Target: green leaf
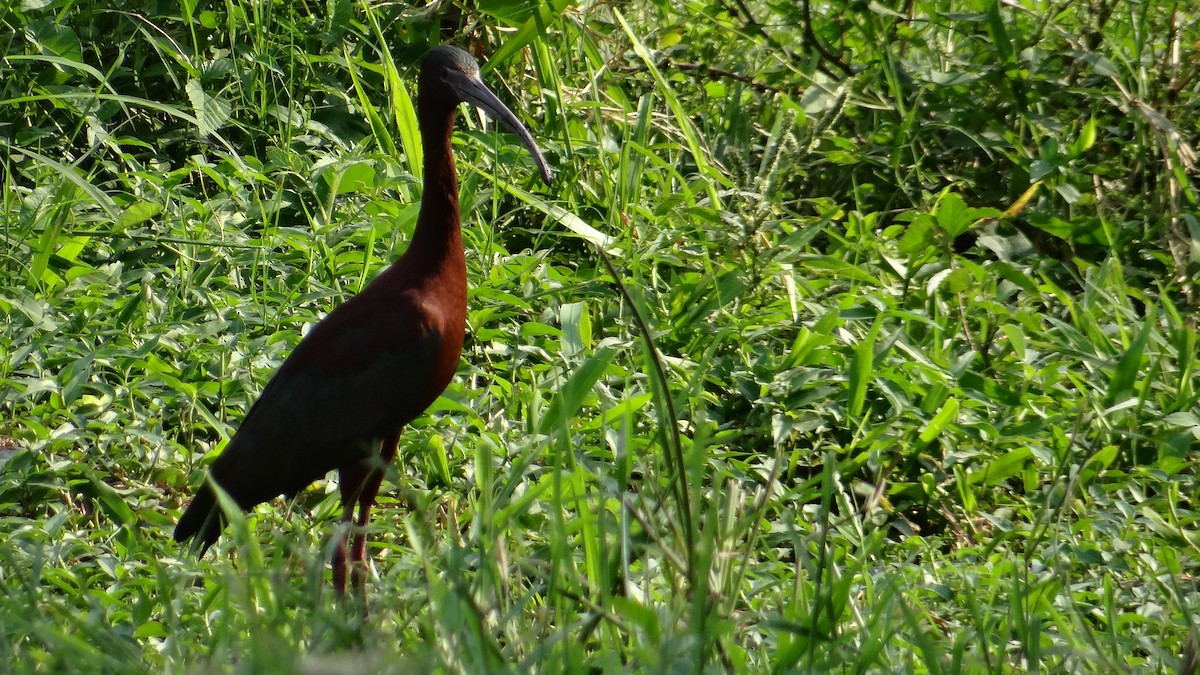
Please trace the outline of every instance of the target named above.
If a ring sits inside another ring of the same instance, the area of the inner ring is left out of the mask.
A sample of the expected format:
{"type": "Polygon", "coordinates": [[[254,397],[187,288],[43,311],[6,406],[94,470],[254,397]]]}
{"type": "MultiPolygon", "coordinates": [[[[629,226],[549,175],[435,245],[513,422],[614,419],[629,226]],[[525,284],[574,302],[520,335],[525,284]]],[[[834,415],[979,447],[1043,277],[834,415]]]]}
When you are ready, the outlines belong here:
{"type": "MultiPolygon", "coordinates": [[[[547,215],[576,235],[611,255],[621,255],[621,250],[610,248],[615,244],[614,240],[597,229],[589,225],[579,217],[561,206],[511,184],[505,184],[504,189],[513,195],[547,215]]],[[[479,171],[489,179],[496,178],[479,171]]]]}
{"type": "Polygon", "coordinates": [[[1014,354],[1019,361],[1024,362],[1027,358],[1027,344],[1024,332],[1020,326],[1015,324],[1005,324],[1000,327],[1001,332],[1003,332],[1013,350],[1014,354]]]}
{"type": "Polygon", "coordinates": [[[481,12],[496,18],[511,27],[518,26],[529,19],[533,12],[537,10],[542,3],[537,0],[478,0],[475,6],[481,12]]]}
{"type": "Polygon", "coordinates": [[[1080,482],[1084,485],[1090,485],[1096,477],[1106,471],[1116,459],[1119,453],[1119,448],[1115,445],[1107,445],[1091,456],[1084,465],[1080,473],[1080,482]]]}
{"type": "Polygon", "coordinates": [[[335,195],[342,195],[360,193],[370,193],[374,191],[377,175],[373,162],[365,161],[355,161],[338,167],[334,170],[322,172],[322,176],[330,187],[335,195]]]}
{"type": "MultiPolygon", "coordinates": [[[[393,115],[409,172],[419,180],[423,174],[423,150],[416,111],[405,81],[401,78],[389,45],[391,41],[385,35],[375,12],[367,12],[366,16],[376,37],[376,43],[381,51],[381,60],[383,67],[393,115]]],[[[344,50],[353,82],[361,105],[366,112],[377,142],[387,154],[394,156],[398,153],[394,139],[387,133],[385,125],[375,109],[363,80],[358,73],[357,62],[351,60],[349,47],[345,46],[344,50]]],[[[347,7],[348,20],[353,18],[352,8],[347,7]]]]}
{"type": "Polygon", "coordinates": [[[118,232],[141,224],[152,219],[160,214],[163,208],[161,204],[157,203],[139,200],[122,211],[115,221],[115,228],[118,232]]]}
{"type": "Polygon", "coordinates": [[[480,68],[485,74],[497,63],[506,63],[514,57],[516,53],[523,49],[545,32],[546,27],[555,23],[572,4],[572,0],[550,0],[544,3],[537,2],[537,13],[529,17],[516,32],[508,34],[502,45],[492,54],[490,59],[480,68]]]}
{"type": "Polygon", "coordinates": [[[608,367],[616,352],[608,347],[597,351],[577,368],[551,401],[541,420],[539,432],[547,435],[557,429],[566,428],[571,417],[575,415],[585,400],[592,392],[592,388],[608,367]]]}
{"type": "Polygon", "coordinates": [[[1097,133],[1097,124],[1095,116],[1093,114],[1083,126],[1075,140],[1072,144],[1069,151],[1070,156],[1074,158],[1078,158],[1095,144],[1097,133]]]}
{"type": "Polygon", "coordinates": [[[847,407],[848,414],[853,420],[861,417],[863,411],[868,385],[873,373],[874,355],[875,345],[883,321],[878,317],[868,332],[854,349],[853,355],[848,376],[848,385],[849,403],[847,407]]]}
{"type": "Polygon", "coordinates": [[[427,451],[425,455],[428,462],[432,467],[433,473],[441,486],[451,486],[453,478],[450,467],[450,458],[446,445],[440,435],[432,434],[429,438],[427,451]]]}
{"type": "Polygon", "coordinates": [[[1006,452],[995,460],[987,462],[982,470],[970,472],[971,484],[982,484],[988,486],[995,486],[1019,474],[1024,466],[1032,457],[1032,451],[1027,447],[1022,447],[1006,452]]]}
{"type": "Polygon", "coordinates": [[[43,54],[61,57],[73,61],[83,62],[83,52],[81,42],[76,32],[66,23],[52,23],[41,18],[30,22],[26,28],[26,33],[30,40],[35,43],[43,54]]]}
{"type": "Polygon", "coordinates": [[[935,215],[938,227],[951,238],[956,237],[969,229],[972,222],[968,208],[961,196],[952,192],[944,196],[935,210],[935,215]]]}
{"type": "Polygon", "coordinates": [[[922,444],[928,444],[940,435],[947,425],[956,420],[959,412],[959,404],[956,398],[951,397],[944,402],[935,416],[925,427],[920,433],[919,438],[922,444]]]}
{"type": "Polygon", "coordinates": [[[199,133],[206,136],[214,134],[228,121],[231,111],[231,106],[229,102],[218,96],[209,96],[205,91],[200,81],[193,78],[188,80],[185,86],[185,90],[191,103],[199,133]]]}
{"type": "Polygon", "coordinates": [[[674,321],[675,326],[684,328],[711,321],[712,314],[734,301],[746,290],[747,285],[736,272],[724,272],[715,278],[707,277],[701,282],[683,304],[687,311],[674,321]]]}
{"type": "Polygon", "coordinates": [[[138,626],[134,633],[133,637],[137,639],[153,638],[160,639],[168,637],[168,633],[163,624],[157,621],[147,621],[138,626]]]}
{"type": "Polygon", "coordinates": [[[1151,306],[1141,328],[1136,335],[1132,343],[1117,362],[1109,382],[1105,398],[1105,406],[1110,407],[1130,391],[1138,380],[1147,343],[1157,317],[1157,310],[1151,306]]]}
{"type": "Polygon", "coordinates": [[[899,243],[900,252],[911,257],[921,253],[934,245],[933,229],[935,222],[933,217],[927,214],[921,214],[906,227],[899,243]]]}
{"type": "MultiPolygon", "coordinates": [[[[992,42],[1000,61],[1004,66],[1005,79],[1016,103],[1018,109],[1022,114],[1026,114],[1028,110],[1024,84],[1019,78],[1019,68],[1008,31],[1009,22],[1005,21],[1001,14],[1001,0],[991,0],[986,7],[992,36],[992,42]]],[[[1015,28],[1020,24],[1012,23],[1011,25],[1015,28]]]]}
{"type": "Polygon", "coordinates": [[[623,400],[618,404],[604,411],[603,415],[598,419],[599,425],[609,425],[624,420],[628,416],[644,408],[653,398],[653,394],[649,393],[642,393],[623,400]]]}
{"type": "Polygon", "coordinates": [[[114,523],[121,525],[127,525],[137,522],[132,510],[126,503],[124,499],[114,488],[103,481],[97,476],[89,474],[92,490],[101,508],[114,523]]]}
{"type": "Polygon", "coordinates": [[[575,303],[564,303],[560,309],[560,323],[562,327],[561,349],[564,355],[572,356],[591,347],[591,334],[590,321],[586,304],[582,302],[575,303]]]}
{"type": "Polygon", "coordinates": [[[65,380],[60,390],[64,405],[69,406],[78,400],[83,390],[83,386],[92,377],[92,367],[95,357],[95,352],[90,352],[66,366],[61,374],[65,380]]]}

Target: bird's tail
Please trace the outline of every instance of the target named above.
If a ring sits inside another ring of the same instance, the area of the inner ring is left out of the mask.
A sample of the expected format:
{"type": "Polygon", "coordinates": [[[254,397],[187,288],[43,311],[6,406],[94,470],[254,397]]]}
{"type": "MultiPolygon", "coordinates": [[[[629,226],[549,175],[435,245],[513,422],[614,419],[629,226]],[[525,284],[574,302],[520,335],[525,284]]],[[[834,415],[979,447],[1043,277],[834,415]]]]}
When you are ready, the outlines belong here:
{"type": "Polygon", "coordinates": [[[224,526],[224,518],[211,486],[206,483],[199,490],[191,503],[180,517],[173,534],[175,541],[180,542],[194,538],[192,547],[200,556],[217,541],[224,526]]]}

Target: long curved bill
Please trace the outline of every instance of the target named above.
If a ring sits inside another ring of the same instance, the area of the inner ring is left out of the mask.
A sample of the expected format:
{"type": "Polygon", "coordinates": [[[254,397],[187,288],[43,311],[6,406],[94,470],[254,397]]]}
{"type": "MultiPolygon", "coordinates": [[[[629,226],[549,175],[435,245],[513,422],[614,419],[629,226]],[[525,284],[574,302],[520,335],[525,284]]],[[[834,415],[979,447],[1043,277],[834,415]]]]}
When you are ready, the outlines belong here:
{"type": "Polygon", "coordinates": [[[546,185],[552,184],[552,175],[544,157],[534,140],[532,134],[508,107],[504,105],[488,87],[482,82],[477,73],[470,74],[452,70],[447,73],[449,83],[463,100],[482,109],[519,137],[532,156],[546,185]]]}

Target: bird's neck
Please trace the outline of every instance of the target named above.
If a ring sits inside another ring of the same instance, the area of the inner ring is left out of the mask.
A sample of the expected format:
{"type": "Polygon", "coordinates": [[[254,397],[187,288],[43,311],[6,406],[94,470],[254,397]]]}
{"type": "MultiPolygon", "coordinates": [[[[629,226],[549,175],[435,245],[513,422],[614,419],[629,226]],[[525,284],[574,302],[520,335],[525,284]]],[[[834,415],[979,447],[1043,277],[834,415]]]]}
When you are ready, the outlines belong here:
{"type": "Polygon", "coordinates": [[[423,257],[436,259],[449,255],[462,255],[462,251],[457,177],[452,149],[452,138],[455,116],[453,111],[448,115],[427,115],[421,122],[424,157],[423,162],[423,193],[416,228],[410,248],[421,252],[423,257]]]}

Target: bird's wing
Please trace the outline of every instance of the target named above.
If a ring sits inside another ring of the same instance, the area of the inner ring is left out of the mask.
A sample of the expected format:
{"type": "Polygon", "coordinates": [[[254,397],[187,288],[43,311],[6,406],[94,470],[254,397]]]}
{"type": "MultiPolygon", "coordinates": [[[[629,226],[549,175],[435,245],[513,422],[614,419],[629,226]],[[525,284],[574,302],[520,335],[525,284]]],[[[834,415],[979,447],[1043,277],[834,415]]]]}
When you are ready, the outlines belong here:
{"type": "Polygon", "coordinates": [[[315,326],[283,363],[244,420],[237,434],[212,468],[213,477],[245,508],[283,493],[294,494],[333,468],[378,452],[379,443],[423,411],[441,391],[429,394],[427,386],[441,351],[442,337],[425,309],[406,296],[384,306],[380,303],[348,301],[315,326]]]}

